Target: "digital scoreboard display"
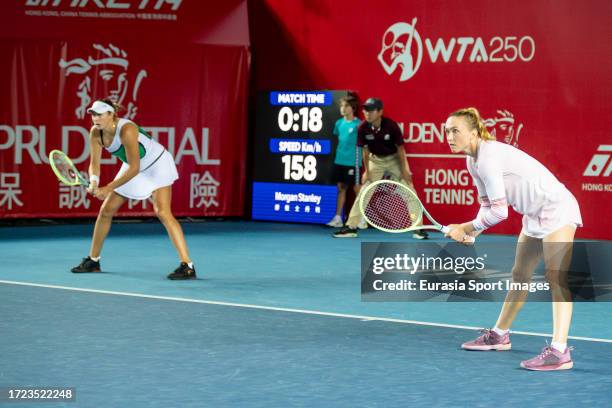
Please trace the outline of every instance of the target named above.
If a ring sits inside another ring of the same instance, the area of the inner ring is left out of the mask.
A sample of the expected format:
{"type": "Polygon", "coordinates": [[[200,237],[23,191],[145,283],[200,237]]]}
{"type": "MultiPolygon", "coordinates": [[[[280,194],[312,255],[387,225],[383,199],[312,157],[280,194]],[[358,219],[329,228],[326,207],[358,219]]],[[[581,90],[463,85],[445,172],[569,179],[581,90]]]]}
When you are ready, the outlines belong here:
{"type": "Polygon", "coordinates": [[[342,97],[347,95],[347,91],[273,91],[259,93],[257,99],[256,130],[254,152],[254,167],[252,209],[252,218],[258,220],[313,223],[326,223],[335,216],[337,193],[336,185],[332,180],[332,173],[335,154],[336,138],[333,134],[335,122],[341,117],[337,101],[342,97]]]}

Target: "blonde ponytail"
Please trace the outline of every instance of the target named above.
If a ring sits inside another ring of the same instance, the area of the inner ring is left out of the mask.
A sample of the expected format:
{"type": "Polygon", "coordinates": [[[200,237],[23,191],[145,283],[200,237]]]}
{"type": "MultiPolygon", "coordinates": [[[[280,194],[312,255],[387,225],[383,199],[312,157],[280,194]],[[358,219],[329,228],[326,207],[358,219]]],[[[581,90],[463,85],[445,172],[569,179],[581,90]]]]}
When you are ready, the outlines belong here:
{"type": "Polygon", "coordinates": [[[448,116],[453,117],[464,117],[471,130],[476,129],[479,137],[483,140],[488,141],[497,140],[494,136],[490,134],[485,126],[483,121],[477,109],[472,107],[456,110],[448,116]]]}

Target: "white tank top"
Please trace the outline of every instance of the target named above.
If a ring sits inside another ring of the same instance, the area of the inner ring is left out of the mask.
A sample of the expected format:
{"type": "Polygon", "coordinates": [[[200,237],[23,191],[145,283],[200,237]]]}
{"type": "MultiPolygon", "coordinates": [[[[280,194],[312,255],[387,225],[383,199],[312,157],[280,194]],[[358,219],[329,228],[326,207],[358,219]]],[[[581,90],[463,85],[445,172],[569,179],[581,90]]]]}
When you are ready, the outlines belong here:
{"type": "Polygon", "coordinates": [[[138,137],[140,161],[140,172],[151,166],[160,156],[165,150],[163,146],[156,141],[141,128],[131,121],[126,119],[119,119],[114,137],[109,147],[105,147],[106,150],[114,156],[118,157],[122,162],[127,163],[125,148],[121,142],[120,136],[122,127],[127,123],[131,123],[137,126],[138,130],[138,137]]]}

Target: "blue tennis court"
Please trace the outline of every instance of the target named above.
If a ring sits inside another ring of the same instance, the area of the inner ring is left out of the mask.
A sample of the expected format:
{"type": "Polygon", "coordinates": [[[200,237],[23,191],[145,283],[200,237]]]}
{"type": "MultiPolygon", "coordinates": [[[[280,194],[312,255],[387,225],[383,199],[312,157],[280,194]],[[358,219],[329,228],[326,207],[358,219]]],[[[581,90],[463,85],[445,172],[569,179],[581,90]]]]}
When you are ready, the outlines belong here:
{"type": "MultiPolygon", "coordinates": [[[[329,229],[318,226],[228,221],[183,224],[200,279],[175,283],[164,278],[174,267],[175,255],[161,224],[115,224],[105,246],[102,264],[104,273],[76,275],[67,272],[88,250],[92,225],[60,225],[0,228],[0,298],[2,363],[0,381],[3,385],[76,387],[77,402],[54,406],[96,406],[165,407],[238,406],[242,407],[313,406],[337,407],[358,406],[561,406],[598,405],[612,397],[612,309],[609,303],[576,303],[571,332],[575,367],[571,371],[548,373],[528,372],[519,368],[519,361],[531,357],[544,346],[551,329],[550,303],[527,303],[515,322],[512,352],[463,352],[459,344],[475,336],[475,329],[492,325],[499,311],[499,304],[422,302],[400,303],[360,302],[360,241],[397,241],[401,238],[369,229],[357,240],[332,240],[329,229]]],[[[507,236],[482,236],[489,241],[515,239],[507,236]]]]}

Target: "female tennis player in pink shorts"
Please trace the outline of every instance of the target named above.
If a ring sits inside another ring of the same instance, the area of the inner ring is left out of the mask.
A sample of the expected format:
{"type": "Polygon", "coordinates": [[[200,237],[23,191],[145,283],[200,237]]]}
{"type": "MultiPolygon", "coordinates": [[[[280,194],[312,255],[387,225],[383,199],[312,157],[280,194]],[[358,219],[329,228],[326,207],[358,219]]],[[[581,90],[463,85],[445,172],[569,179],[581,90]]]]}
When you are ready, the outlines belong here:
{"type": "MultiPolygon", "coordinates": [[[[508,204],[523,215],[522,228],[518,241],[512,274],[514,282],[528,282],[543,256],[545,262],[546,276],[552,292],[553,336],[551,345],[546,347],[534,358],[521,362],[521,368],[544,371],[571,369],[573,364],[567,342],[573,307],[567,288],[562,282],[571,260],[574,235],[577,227],[582,226],[581,215],[577,201],[571,193],[546,167],[524,152],[512,146],[498,142],[488,133],[478,112],[474,107],[456,111],[450,115],[445,124],[447,141],[453,153],[463,153],[467,155],[467,167],[477,187],[481,205],[480,210],[474,220],[460,224],[450,224],[451,231],[446,235],[462,243],[468,234],[474,236],[506,219],[508,215],[508,204]]],[[[516,315],[523,305],[528,292],[521,290],[509,290],[496,324],[492,329],[484,330],[482,336],[461,346],[468,350],[510,350],[509,329],[516,315]]]]}

